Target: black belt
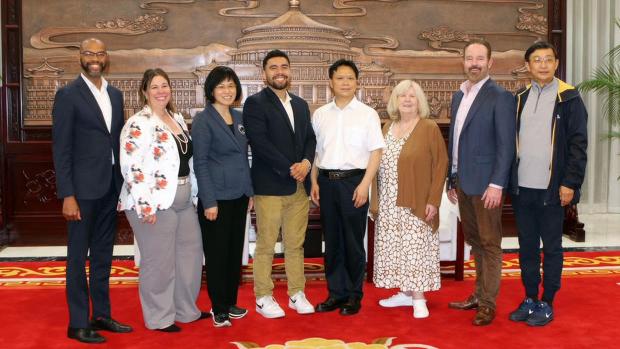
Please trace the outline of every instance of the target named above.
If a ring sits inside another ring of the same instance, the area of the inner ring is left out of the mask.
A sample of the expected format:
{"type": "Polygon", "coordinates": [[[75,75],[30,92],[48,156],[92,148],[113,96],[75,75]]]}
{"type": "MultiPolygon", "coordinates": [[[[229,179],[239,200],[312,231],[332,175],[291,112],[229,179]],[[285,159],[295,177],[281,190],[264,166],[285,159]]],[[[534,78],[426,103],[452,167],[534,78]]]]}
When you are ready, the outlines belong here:
{"type": "Polygon", "coordinates": [[[319,174],[323,176],[327,177],[331,180],[336,180],[343,179],[351,177],[365,174],[365,169],[340,170],[335,170],[319,169],[319,174]]]}

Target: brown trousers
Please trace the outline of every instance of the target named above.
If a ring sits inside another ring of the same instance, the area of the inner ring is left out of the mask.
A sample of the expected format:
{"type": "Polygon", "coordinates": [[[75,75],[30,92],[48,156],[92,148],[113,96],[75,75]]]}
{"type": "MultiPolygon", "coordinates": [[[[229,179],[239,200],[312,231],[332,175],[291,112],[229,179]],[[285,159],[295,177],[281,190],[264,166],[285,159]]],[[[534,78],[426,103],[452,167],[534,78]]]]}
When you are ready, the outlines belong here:
{"type": "Polygon", "coordinates": [[[495,309],[496,298],[499,292],[501,276],[502,256],[501,242],[502,238],[502,224],[501,219],[504,196],[499,207],[492,209],[485,209],[480,195],[467,195],[461,189],[457,187],[458,202],[465,240],[472,248],[476,270],[476,287],[474,293],[478,299],[480,305],[495,309]]]}
{"type": "Polygon", "coordinates": [[[303,185],[298,183],[296,193],[286,196],[276,196],[254,195],[254,207],[256,212],[257,236],[253,267],[254,285],[255,298],[272,295],[274,285],[271,276],[275,245],[281,230],[282,234],[282,241],[284,245],[285,271],[287,277],[288,293],[291,297],[300,291],[304,291],[305,286],[304,263],[304,244],[308,221],[309,205],[309,199],[303,185]]]}

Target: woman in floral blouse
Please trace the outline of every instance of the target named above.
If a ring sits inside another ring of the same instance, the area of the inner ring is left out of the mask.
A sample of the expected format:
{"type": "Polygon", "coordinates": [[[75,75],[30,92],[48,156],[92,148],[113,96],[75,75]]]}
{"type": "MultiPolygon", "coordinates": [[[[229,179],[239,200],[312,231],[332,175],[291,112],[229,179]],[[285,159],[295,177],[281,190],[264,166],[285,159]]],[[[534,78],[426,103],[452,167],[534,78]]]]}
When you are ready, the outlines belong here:
{"type": "Polygon", "coordinates": [[[174,322],[185,323],[208,317],[209,313],[202,313],[196,305],[201,283],[203,253],[201,235],[195,207],[197,187],[192,165],[192,142],[182,115],[176,112],[172,100],[172,91],[168,75],[162,69],[150,69],[145,71],[141,85],[140,95],[144,106],[142,110],[129,118],[121,133],[120,167],[125,181],[119,199],[118,211],[124,210],[136,238],[141,256],[139,283],[139,292],[146,328],[167,332],[178,332],[182,330],[174,322]]]}

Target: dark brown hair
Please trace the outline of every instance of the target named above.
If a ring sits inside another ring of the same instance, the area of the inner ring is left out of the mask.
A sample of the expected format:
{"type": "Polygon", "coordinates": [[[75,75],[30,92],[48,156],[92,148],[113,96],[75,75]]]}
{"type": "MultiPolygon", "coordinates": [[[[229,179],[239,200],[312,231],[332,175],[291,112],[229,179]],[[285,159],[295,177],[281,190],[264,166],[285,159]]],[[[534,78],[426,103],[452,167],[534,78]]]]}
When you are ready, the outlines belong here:
{"type": "Polygon", "coordinates": [[[465,55],[465,52],[468,47],[474,44],[479,44],[485,46],[487,50],[487,59],[490,59],[492,50],[490,43],[484,39],[480,38],[474,38],[472,39],[466,43],[463,49],[463,55],[465,55]]]}
{"type": "MultiPolygon", "coordinates": [[[[160,68],[155,68],[153,69],[148,69],[144,72],[139,93],[141,101],[142,107],[148,103],[145,93],[149,87],[152,81],[156,76],[160,76],[164,78],[167,82],[172,92],[172,86],[168,74],[160,68]]],[[[166,107],[169,112],[173,113],[177,112],[173,102],[172,96],[166,107]]]]}

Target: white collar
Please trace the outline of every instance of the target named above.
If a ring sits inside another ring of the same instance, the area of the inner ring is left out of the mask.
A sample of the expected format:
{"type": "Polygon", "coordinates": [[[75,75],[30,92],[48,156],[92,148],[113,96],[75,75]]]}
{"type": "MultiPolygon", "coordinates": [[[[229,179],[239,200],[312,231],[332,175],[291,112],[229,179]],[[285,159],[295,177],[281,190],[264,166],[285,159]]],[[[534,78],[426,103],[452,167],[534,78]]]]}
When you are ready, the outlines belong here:
{"type": "Polygon", "coordinates": [[[101,92],[107,90],[108,84],[107,80],[103,77],[101,77],[102,82],[101,87],[101,89],[98,89],[95,84],[90,81],[83,72],[81,75],[82,78],[90,89],[93,90],[91,89],[97,90],[101,92]]]}
{"type": "Polygon", "coordinates": [[[344,111],[345,110],[355,108],[358,104],[362,103],[354,96],[348,104],[342,108],[338,107],[338,106],[335,101],[335,97],[330,103],[330,108],[340,111],[344,111]]]}
{"type": "Polygon", "coordinates": [[[481,80],[473,85],[470,84],[472,83],[468,80],[467,80],[462,83],[460,87],[461,91],[465,94],[468,94],[477,91],[479,91],[484,84],[490,79],[490,76],[487,76],[487,77],[481,80]],[[471,85],[468,92],[467,87],[471,85]]]}

